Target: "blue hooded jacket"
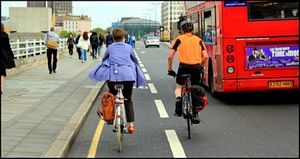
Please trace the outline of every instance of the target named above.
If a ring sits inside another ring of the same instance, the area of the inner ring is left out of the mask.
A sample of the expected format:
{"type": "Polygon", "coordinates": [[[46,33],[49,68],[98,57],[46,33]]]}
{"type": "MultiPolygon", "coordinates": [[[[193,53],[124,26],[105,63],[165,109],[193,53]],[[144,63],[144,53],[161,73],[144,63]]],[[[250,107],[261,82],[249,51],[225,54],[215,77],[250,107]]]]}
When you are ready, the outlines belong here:
{"type": "Polygon", "coordinates": [[[134,49],[128,44],[121,42],[115,42],[108,47],[104,56],[102,60],[102,63],[93,68],[89,73],[88,77],[92,80],[95,81],[112,81],[116,82],[131,81],[135,81],[135,87],[137,88],[146,82],[145,78],[138,64],[138,60],[136,58],[134,53],[134,49]]]}

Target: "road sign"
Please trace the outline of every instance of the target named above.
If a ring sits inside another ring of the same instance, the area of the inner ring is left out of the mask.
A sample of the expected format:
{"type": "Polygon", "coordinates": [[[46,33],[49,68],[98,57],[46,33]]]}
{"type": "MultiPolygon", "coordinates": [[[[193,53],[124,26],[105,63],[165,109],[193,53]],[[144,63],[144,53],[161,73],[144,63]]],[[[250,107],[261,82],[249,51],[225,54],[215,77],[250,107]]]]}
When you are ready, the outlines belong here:
{"type": "Polygon", "coordinates": [[[112,23],[112,28],[119,28],[121,26],[117,23],[112,23]]]}

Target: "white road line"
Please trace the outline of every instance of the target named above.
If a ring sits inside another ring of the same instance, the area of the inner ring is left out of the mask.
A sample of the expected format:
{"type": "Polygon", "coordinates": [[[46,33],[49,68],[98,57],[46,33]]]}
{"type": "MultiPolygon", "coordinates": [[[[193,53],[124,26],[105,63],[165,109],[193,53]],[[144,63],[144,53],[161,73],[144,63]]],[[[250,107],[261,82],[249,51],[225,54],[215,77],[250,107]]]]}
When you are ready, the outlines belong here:
{"type": "Polygon", "coordinates": [[[153,83],[148,83],[148,85],[150,89],[151,93],[156,94],[157,92],[156,88],[154,87],[153,83]]]}
{"type": "Polygon", "coordinates": [[[171,150],[173,154],[174,158],[186,158],[186,156],[182,146],[179,140],[175,131],[176,130],[165,130],[171,150]]]}
{"type": "Polygon", "coordinates": [[[163,104],[161,100],[155,100],[155,103],[161,118],[169,118],[168,113],[167,113],[163,104]]]}
{"type": "Polygon", "coordinates": [[[144,74],[144,75],[146,79],[147,80],[151,80],[150,76],[148,75],[150,74],[144,74]]]}
{"type": "Polygon", "coordinates": [[[144,68],[141,68],[144,73],[146,73],[148,71],[144,68]]]}
{"type": "Polygon", "coordinates": [[[139,65],[140,67],[144,67],[144,66],[141,62],[139,65]]]}

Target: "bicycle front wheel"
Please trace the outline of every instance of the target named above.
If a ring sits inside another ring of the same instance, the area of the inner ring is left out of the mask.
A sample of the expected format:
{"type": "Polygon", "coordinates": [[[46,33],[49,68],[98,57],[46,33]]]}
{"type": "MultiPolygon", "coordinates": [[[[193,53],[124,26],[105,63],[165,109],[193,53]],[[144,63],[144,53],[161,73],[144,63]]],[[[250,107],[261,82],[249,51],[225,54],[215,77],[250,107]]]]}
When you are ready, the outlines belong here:
{"type": "Polygon", "coordinates": [[[121,126],[120,124],[117,128],[117,133],[118,147],[118,151],[121,152],[122,146],[122,131],[121,133],[122,129],[121,131],[121,126]]]}

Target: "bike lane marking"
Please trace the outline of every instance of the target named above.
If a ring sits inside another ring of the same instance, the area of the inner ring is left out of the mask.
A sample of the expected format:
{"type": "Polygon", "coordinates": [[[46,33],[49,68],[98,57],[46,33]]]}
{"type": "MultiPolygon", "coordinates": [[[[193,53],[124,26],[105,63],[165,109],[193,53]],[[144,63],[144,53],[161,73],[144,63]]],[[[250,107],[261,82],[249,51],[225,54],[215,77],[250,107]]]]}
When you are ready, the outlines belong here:
{"type": "Polygon", "coordinates": [[[150,77],[149,74],[144,74],[146,80],[148,80],[148,81],[152,79],[150,77]]]}
{"type": "Polygon", "coordinates": [[[179,140],[175,131],[176,130],[165,130],[168,140],[169,144],[171,148],[172,153],[175,159],[176,158],[186,158],[186,156],[183,148],[179,140]]]}
{"type": "Polygon", "coordinates": [[[148,83],[148,85],[152,94],[156,94],[157,92],[156,88],[154,87],[153,83],[148,83]]]}
{"type": "Polygon", "coordinates": [[[146,68],[141,68],[144,73],[148,72],[147,71],[146,68]]]}
{"type": "Polygon", "coordinates": [[[162,100],[154,100],[155,103],[161,118],[169,118],[168,114],[165,109],[164,104],[163,106],[162,100]]]}
{"type": "Polygon", "coordinates": [[[103,129],[105,122],[104,120],[100,119],[99,123],[98,124],[97,128],[94,134],[91,145],[89,151],[87,158],[95,158],[97,150],[97,149],[99,142],[103,129]]]}

